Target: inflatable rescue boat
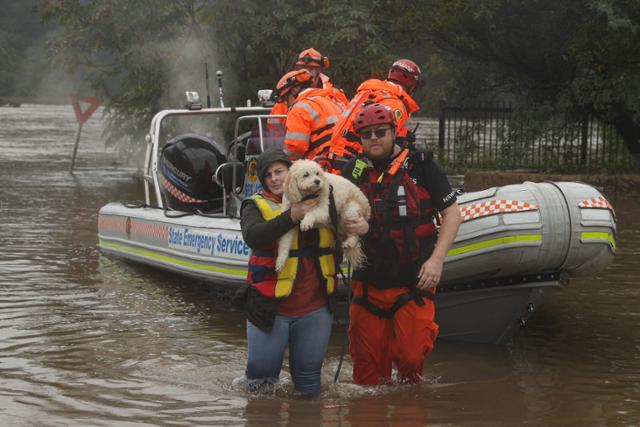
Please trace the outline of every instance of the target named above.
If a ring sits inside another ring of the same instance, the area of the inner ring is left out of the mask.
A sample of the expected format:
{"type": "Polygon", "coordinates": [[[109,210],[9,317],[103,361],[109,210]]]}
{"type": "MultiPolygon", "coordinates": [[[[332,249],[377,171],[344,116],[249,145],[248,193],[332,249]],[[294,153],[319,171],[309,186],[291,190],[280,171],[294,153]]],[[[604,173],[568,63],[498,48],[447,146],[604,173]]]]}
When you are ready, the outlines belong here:
{"type": "MultiPolygon", "coordinates": [[[[145,203],[109,203],[100,209],[98,217],[99,246],[104,255],[120,257],[221,286],[234,287],[245,283],[250,247],[243,241],[240,229],[239,208],[242,200],[259,189],[255,158],[266,148],[282,146],[283,134],[273,123],[274,116],[268,116],[269,109],[260,107],[209,108],[160,111],[153,119],[147,139],[144,172],[145,203]],[[169,118],[237,115],[234,139],[229,144],[220,144],[206,136],[188,132],[171,138],[166,136],[165,123],[169,118]]],[[[546,289],[560,286],[573,276],[590,276],[602,271],[613,259],[616,249],[616,226],[614,210],[604,196],[592,186],[576,182],[525,183],[461,194],[458,199],[463,221],[454,244],[448,253],[436,300],[440,338],[489,343],[502,343],[509,339],[541,302],[546,289]]]]}

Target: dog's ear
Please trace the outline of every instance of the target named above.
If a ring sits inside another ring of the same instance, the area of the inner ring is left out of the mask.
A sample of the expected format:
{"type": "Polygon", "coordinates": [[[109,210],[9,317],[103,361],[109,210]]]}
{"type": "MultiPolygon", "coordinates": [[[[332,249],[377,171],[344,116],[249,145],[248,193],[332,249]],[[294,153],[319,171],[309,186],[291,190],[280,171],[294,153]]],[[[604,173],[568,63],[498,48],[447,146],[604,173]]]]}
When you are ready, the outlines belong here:
{"type": "Polygon", "coordinates": [[[302,199],[302,195],[298,187],[295,170],[292,174],[291,170],[290,170],[285,181],[284,186],[284,192],[289,200],[291,204],[300,202],[302,199]]]}

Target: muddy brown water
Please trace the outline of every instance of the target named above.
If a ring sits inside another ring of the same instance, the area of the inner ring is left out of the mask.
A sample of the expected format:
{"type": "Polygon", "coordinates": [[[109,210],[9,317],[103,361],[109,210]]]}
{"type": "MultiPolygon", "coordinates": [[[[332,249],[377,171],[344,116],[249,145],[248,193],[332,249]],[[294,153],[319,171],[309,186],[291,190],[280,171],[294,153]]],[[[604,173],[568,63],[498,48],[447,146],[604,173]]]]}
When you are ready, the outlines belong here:
{"type": "Polygon", "coordinates": [[[67,173],[77,127],[71,107],[26,105],[20,108],[0,108],[0,419],[1,426],[51,426],[344,425],[476,425],[499,426],[526,425],[640,425],[640,219],[640,203],[614,199],[619,221],[618,255],[613,265],[597,277],[574,279],[564,288],[547,294],[545,303],[506,347],[439,342],[425,365],[425,382],[417,386],[359,387],[350,382],[351,363],[347,356],[338,385],[332,384],[343,336],[335,329],[323,374],[324,388],[319,398],[303,399],[293,393],[285,368],[282,387],[269,395],[249,396],[241,384],[246,354],[245,322],[239,313],[228,308],[215,290],[183,278],[102,256],[97,246],[96,227],[98,208],[110,201],[140,199],[143,195],[133,167],[128,167],[101,142],[99,115],[84,125],[75,178],[67,173]]]}

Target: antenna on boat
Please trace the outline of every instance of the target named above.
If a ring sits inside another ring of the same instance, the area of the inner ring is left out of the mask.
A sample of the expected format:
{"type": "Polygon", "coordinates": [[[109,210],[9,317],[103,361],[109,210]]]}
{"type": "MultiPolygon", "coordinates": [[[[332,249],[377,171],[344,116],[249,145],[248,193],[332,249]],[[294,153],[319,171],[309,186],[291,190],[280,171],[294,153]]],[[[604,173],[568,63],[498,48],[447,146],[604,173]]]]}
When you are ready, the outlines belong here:
{"type": "Polygon", "coordinates": [[[207,108],[211,108],[211,102],[209,86],[209,79],[208,68],[208,64],[209,63],[205,62],[205,76],[206,84],[207,104],[207,108]]]}
{"type": "Polygon", "coordinates": [[[218,79],[219,97],[220,108],[224,108],[224,101],[223,97],[224,97],[223,93],[222,84],[222,78],[223,74],[222,70],[219,70],[215,72],[218,79]]]}

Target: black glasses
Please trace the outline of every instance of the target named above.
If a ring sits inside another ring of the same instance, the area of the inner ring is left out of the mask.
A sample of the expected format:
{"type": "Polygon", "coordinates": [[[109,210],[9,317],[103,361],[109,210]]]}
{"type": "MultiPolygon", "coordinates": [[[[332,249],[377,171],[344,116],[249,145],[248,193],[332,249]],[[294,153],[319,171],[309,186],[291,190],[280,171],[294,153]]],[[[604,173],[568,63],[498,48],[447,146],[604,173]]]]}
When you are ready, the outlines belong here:
{"type": "Polygon", "coordinates": [[[374,133],[377,138],[383,138],[390,129],[391,128],[380,128],[375,130],[367,129],[363,130],[359,132],[361,139],[367,139],[365,140],[371,139],[371,138],[374,133]]]}

